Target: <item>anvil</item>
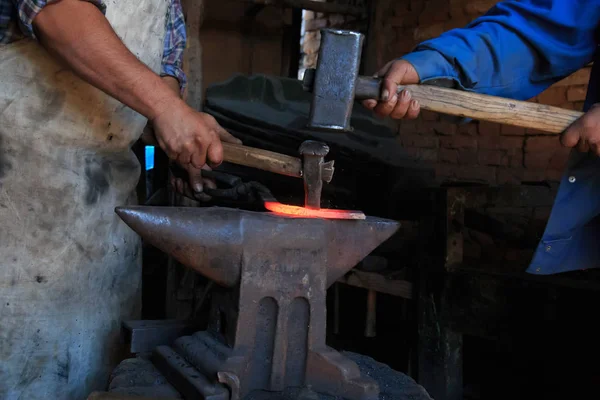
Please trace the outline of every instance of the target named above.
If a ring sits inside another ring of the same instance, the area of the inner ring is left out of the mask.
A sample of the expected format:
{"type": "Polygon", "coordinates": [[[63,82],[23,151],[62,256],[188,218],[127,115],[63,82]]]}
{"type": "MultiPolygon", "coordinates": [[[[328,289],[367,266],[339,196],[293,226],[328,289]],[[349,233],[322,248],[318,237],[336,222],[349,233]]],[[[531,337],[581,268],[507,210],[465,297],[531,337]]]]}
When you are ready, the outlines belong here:
{"type": "Polygon", "coordinates": [[[176,340],[170,347],[159,346],[154,353],[154,362],[182,393],[217,400],[237,400],[256,390],[282,392],[289,388],[307,388],[320,393],[343,397],[352,400],[376,400],[380,389],[375,381],[361,374],[356,364],[326,345],[326,289],[397,231],[400,224],[395,221],[370,217],[360,220],[350,220],[288,217],[266,212],[255,212],[216,207],[162,207],[137,206],[117,208],[118,215],[145,240],[221,286],[212,296],[209,329],[176,340]],[[169,364],[174,368],[164,371],[169,364]]]}

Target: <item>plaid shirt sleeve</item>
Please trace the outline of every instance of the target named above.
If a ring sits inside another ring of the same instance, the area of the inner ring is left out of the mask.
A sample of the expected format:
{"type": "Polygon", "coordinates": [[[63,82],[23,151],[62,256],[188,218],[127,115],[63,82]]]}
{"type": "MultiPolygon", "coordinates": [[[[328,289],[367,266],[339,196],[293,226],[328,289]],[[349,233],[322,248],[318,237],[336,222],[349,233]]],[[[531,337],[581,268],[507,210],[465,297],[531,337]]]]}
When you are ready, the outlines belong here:
{"type": "Polygon", "coordinates": [[[171,76],[176,78],[179,82],[182,94],[187,83],[186,75],[183,70],[183,57],[186,46],[187,39],[185,21],[180,0],[172,0],[168,11],[165,34],[163,55],[162,62],[161,76],[171,76]]]}

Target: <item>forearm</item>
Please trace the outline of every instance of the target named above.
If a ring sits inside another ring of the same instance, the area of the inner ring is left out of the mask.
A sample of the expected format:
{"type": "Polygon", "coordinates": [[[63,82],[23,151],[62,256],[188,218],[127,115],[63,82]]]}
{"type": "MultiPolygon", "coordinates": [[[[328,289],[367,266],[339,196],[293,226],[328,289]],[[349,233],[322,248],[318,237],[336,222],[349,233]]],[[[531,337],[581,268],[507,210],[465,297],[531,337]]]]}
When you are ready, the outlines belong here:
{"type": "Polygon", "coordinates": [[[174,77],[170,76],[164,76],[160,78],[169,88],[169,89],[179,97],[180,97],[181,93],[180,88],[180,84],[178,80],[174,77]]]}
{"type": "Polygon", "coordinates": [[[463,29],[456,29],[445,33],[439,37],[420,44],[412,54],[407,55],[405,59],[414,65],[422,81],[438,78],[454,79],[467,90],[521,99],[527,99],[534,96],[556,81],[582,67],[591,60],[596,47],[594,34],[600,14],[599,2],[574,2],[570,0],[557,0],[550,2],[539,2],[531,0],[511,1],[499,3],[485,15],[477,19],[463,29]]]}
{"type": "Polygon", "coordinates": [[[37,38],[47,50],[63,61],[80,77],[148,118],[152,121],[165,107],[182,102],[179,96],[179,88],[175,93],[167,83],[142,63],[128,50],[115,33],[103,14],[92,4],[77,0],[63,0],[56,3],[49,4],[38,14],[33,23],[37,38]]]}

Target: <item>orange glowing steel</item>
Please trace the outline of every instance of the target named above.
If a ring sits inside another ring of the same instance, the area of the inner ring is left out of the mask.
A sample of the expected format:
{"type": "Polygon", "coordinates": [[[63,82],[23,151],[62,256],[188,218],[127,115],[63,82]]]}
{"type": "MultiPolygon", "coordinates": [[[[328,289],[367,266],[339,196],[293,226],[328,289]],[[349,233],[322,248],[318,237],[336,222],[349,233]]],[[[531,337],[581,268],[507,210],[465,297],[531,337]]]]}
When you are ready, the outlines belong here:
{"type": "Polygon", "coordinates": [[[363,212],[348,210],[326,209],[310,209],[302,207],[282,204],[278,202],[266,201],[268,202],[264,202],[264,207],[270,211],[277,214],[296,217],[311,218],[340,219],[365,219],[366,217],[363,212]]]}

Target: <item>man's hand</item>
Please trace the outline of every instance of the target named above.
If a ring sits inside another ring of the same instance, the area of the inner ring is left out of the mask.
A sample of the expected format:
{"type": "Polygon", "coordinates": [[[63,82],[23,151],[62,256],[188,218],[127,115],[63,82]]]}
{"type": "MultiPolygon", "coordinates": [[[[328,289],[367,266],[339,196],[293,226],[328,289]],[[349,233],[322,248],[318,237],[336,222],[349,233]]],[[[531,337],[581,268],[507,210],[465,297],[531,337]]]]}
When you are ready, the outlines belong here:
{"type": "Polygon", "coordinates": [[[221,142],[241,143],[219,125],[217,121],[209,114],[197,112],[182,102],[166,109],[151,121],[153,126],[156,138],[161,148],[165,151],[169,158],[178,162],[181,166],[186,168],[191,165],[199,170],[206,164],[213,168],[221,164],[223,157],[223,148],[221,142]]]}
{"type": "Polygon", "coordinates": [[[189,178],[188,182],[181,178],[171,175],[171,185],[176,192],[189,198],[201,201],[210,201],[211,197],[204,193],[204,188],[209,188],[214,189],[217,187],[215,182],[210,179],[202,178],[202,171],[204,170],[211,171],[210,167],[205,165],[201,170],[190,166],[186,169],[189,178]]]}
{"type": "Polygon", "coordinates": [[[383,117],[388,116],[395,119],[414,119],[419,115],[420,107],[418,101],[411,99],[411,93],[405,90],[397,95],[397,86],[402,85],[415,84],[419,83],[419,77],[415,69],[409,62],[402,60],[388,62],[376,75],[376,77],[383,77],[382,94],[383,100],[378,102],[377,100],[371,99],[363,101],[363,105],[367,108],[372,110],[377,114],[383,117]]]}
{"type": "Polygon", "coordinates": [[[572,148],[576,147],[581,152],[586,152],[591,151],[600,157],[600,104],[593,105],[589,111],[576,121],[565,131],[561,137],[561,143],[566,147],[572,148]]]}

